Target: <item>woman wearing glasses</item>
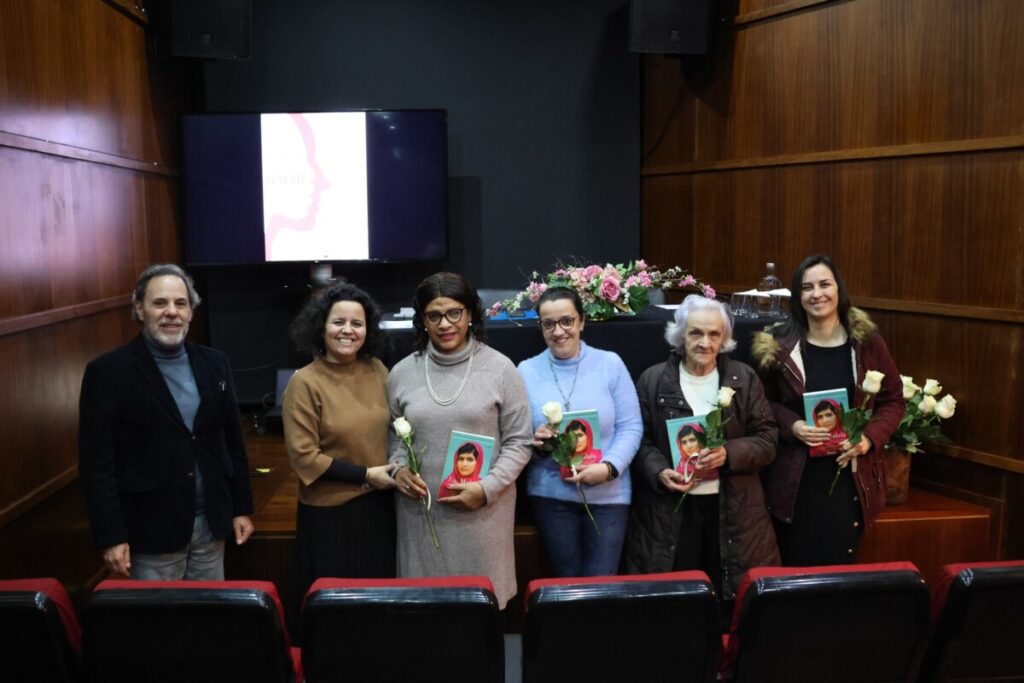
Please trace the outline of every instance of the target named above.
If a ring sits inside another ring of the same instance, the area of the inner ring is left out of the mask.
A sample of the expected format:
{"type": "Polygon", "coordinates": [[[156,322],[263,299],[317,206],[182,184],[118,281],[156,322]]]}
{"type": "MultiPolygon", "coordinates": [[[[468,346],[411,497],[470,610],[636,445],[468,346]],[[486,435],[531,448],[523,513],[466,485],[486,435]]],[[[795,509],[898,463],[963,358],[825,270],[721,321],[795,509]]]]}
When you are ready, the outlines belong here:
{"type": "Polygon", "coordinates": [[[394,434],[391,441],[391,462],[398,466],[393,476],[403,497],[397,500],[398,550],[398,574],[403,577],[462,575],[487,575],[493,584],[501,609],[516,592],[513,534],[516,491],[515,480],[530,457],[530,417],[525,390],[512,362],[486,344],[481,301],[476,291],[460,274],[436,273],[419,284],[414,299],[415,352],[394,366],[387,384],[392,417],[404,416],[413,427],[413,445],[422,466],[418,476],[410,471],[406,449],[394,434]],[[451,495],[434,500],[429,511],[441,548],[435,548],[420,499],[441,485],[449,438],[453,430],[495,438],[494,458],[488,472],[477,482],[450,484],[451,495]]]}
{"type": "Polygon", "coordinates": [[[563,480],[559,465],[546,453],[536,450],[527,474],[527,491],[538,527],[558,577],[616,575],[627,525],[631,493],[629,466],[639,446],[643,428],[637,394],[626,367],[617,354],[587,346],[580,338],[585,322],[582,302],[574,290],[562,287],[548,288],[538,300],[537,309],[547,350],[519,364],[519,370],[528,392],[536,447],[545,439],[556,434],[547,427],[541,406],[554,400],[562,404],[563,411],[596,410],[599,416],[602,449],[599,461],[580,466],[576,475],[563,480]],[[581,484],[600,533],[595,530],[580,498],[576,485],[581,484]]]}

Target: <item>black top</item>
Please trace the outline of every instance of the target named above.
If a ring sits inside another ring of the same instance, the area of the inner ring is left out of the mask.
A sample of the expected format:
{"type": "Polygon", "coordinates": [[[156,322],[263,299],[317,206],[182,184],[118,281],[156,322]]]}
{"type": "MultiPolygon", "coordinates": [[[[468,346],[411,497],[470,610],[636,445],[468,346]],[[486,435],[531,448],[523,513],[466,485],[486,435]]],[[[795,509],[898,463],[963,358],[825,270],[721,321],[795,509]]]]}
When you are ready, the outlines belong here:
{"type": "Polygon", "coordinates": [[[810,392],[843,388],[847,390],[848,405],[852,407],[855,395],[855,383],[850,341],[836,347],[822,347],[806,342],[803,351],[803,356],[805,375],[805,391],[810,392]]]}

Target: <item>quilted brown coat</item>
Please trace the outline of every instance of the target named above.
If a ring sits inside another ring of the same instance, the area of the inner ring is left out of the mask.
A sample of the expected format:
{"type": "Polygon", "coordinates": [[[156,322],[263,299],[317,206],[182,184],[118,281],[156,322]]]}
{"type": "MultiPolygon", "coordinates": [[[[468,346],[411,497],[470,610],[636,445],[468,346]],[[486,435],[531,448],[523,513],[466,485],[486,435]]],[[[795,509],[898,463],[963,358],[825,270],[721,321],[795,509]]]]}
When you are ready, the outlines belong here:
{"type": "MultiPolygon", "coordinates": [[[[719,524],[723,598],[733,600],[743,575],[750,567],[779,565],[780,558],[759,475],[773,461],[776,452],[777,428],[761,384],[752,368],[725,356],[718,356],[719,385],[734,388],[733,404],[724,411],[724,418],[733,417],[725,427],[727,463],[720,471],[720,517],[719,524]]],[[[681,494],[664,489],[658,481],[658,472],[671,466],[669,438],[664,421],[694,414],[680,389],[679,376],[680,353],[673,350],[667,361],[647,369],[637,382],[644,428],[640,449],[631,466],[634,485],[634,496],[624,554],[624,569],[630,573],[653,573],[671,571],[675,556],[681,516],[675,509],[681,494]]]]}

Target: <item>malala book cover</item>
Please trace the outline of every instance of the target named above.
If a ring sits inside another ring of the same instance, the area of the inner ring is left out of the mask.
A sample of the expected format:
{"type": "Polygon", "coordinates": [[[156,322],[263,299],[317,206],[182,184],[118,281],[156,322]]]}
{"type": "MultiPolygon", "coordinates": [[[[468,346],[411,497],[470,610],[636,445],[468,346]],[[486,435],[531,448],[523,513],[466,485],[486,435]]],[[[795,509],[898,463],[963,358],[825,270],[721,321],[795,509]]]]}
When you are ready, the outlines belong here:
{"type": "Polygon", "coordinates": [[[839,453],[839,445],[848,438],[842,423],[843,414],[849,409],[848,392],[844,388],[804,393],[803,398],[806,422],[810,425],[829,430],[829,436],[825,442],[809,448],[809,457],[825,457],[839,453]]]}
{"type": "MultiPolygon", "coordinates": [[[[582,410],[563,413],[563,418],[559,426],[559,433],[572,432],[577,436],[574,458],[582,456],[582,460],[576,465],[590,465],[602,461],[601,431],[598,412],[594,410],[582,410]]],[[[559,474],[564,481],[573,475],[571,468],[562,466],[559,474]]]]}
{"type": "Polygon", "coordinates": [[[495,441],[493,437],[452,430],[450,437],[444,467],[442,471],[442,483],[438,492],[438,498],[458,495],[457,491],[450,490],[450,484],[465,484],[479,481],[488,473],[493,458],[495,441]]]}
{"type": "Polygon", "coordinates": [[[701,450],[706,446],[706,415],[670,419],[665,421],[670,447],[670,453],[673,469],[683,475],[684,481],[688,484],[695,477],[704,481],[710,481],[719,478],[718,469],[697,470],[697,461],[701,450]]]}

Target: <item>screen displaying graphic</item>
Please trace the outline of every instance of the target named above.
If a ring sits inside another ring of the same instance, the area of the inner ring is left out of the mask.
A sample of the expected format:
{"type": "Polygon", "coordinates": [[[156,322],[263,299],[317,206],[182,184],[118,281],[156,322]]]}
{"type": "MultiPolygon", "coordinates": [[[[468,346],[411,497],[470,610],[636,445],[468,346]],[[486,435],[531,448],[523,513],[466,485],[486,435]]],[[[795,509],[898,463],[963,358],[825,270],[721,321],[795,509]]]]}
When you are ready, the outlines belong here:
{"type": "Polygon", "coordinates": [[[396,262],[444,259],[447,254],[447,134],[444,110],[416,110],[186,116],[184,120],[185,204],[185,257],[189,265],[240,264],[288,261],[373,261],[396,262]]]}
{"type": "Polygon", "coordinates": [[[369,257],[365,114],[349,113],[294,114],[265,114],[261,116],[261,153],[265,254],[266,261],[327,260],[361,260],[369,257]]]}

